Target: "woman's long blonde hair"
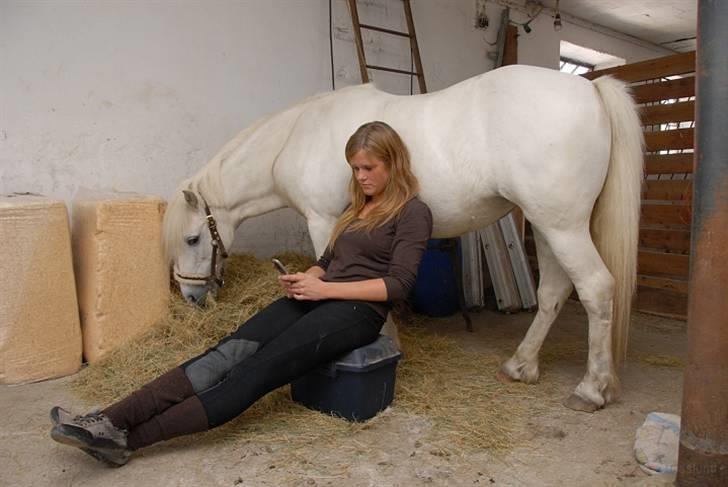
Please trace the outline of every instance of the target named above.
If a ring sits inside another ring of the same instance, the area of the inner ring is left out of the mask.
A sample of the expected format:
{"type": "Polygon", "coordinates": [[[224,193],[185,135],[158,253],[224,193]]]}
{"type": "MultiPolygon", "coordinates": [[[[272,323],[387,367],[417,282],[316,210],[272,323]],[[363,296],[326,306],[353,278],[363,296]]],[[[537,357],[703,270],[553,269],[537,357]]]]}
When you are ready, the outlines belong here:
{"type": "Polygon", "coordinates": [[[397,216],[407,202],[419,193],[419,184],[411,169],[409,151],[396,131],[386,123],[379,121],[373,121],[360,126],[348,140],[345,150],[345,155],[348,162],[361,150],[366,151],[370,156],[384,162],[389,172],[389,179],[383,193],[383,200],[362,219],[357,218],[367,202],[367,198],[354,176],[353,168],[349,188],[351,204],[344,212],[336,223],[328,245],[331,249],[339,236],[346,230],[364,229],[368,232],[397,216]]]}

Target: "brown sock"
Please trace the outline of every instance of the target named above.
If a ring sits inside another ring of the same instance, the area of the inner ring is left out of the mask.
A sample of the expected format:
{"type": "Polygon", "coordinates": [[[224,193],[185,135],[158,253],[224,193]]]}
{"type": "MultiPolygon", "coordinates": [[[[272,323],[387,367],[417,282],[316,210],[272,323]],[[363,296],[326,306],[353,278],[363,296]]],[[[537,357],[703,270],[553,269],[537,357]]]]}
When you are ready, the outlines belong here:
{"type": "Polygon", "coordinates": [[[130,449],[135,450],[161,441],[188,434],[209,430],[207,415],[202,404],[197,396],[192,396],[180,403],[173,406],[130,430],[127,440],[130,449]]]}
{"type": "Polygon", "coordinates": [[[152,417],[161,413],[173,406],[182,402],[187,398],[194,395],[194,390],[183,370],[177,367],[150,382],[120,401],[108,407],[102,411],[116,427],[130,431],[136,426],[148,421],[152,417]]]}

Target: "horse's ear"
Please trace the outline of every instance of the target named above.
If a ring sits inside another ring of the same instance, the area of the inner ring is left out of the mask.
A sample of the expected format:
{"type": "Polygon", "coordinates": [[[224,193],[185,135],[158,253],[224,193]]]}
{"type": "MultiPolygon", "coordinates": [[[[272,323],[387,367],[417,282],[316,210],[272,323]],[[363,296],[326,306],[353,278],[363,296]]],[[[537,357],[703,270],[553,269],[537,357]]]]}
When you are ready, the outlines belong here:
{"type": "Polygon", "coordinates": [[[183,189],[183,193],[186,201],[191,208],[196,209],[198,208],[198,201],[197,197],[192,191],[184,190],[183,189]]]}

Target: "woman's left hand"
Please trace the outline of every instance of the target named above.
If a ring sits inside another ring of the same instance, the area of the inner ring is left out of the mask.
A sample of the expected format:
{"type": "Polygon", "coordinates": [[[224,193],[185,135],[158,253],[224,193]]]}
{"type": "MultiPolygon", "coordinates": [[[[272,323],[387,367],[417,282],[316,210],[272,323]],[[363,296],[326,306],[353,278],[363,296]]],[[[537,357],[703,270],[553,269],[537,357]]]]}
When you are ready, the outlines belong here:
{"type": "Polygon", "coordinates": [[[327,299],[326,290],[326,283],[320,279],[309,274],[300,273],[279,276],[280,280],[287,284],[287,289],[289,296],[297,300],[310,300],[315,301],[327,299]]]}

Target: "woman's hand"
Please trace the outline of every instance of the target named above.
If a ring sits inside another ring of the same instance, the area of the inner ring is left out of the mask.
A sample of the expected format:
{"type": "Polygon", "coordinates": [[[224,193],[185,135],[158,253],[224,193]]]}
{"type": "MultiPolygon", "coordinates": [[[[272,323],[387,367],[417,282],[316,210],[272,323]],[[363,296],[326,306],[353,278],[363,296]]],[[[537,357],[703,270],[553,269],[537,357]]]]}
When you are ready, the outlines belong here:
{"type": "Polygon", "coordinates": [[[288,297],[298,300],[307,300],[316,301],[329,298],[326,293],[327,283],[312,275],[298,272],[300,273],[279,276],[279,280],[284,288],[288,297]]]}
{"type": "Polygon", "coordinates": [[[289,276],[291,275],[279,275],[278,278],[279,283],[284,292],[288,298],[293,298],[292,292],[291,292],[290,288],[291,284],[288,280],[284,280],[284,277],[289,276]]]}

